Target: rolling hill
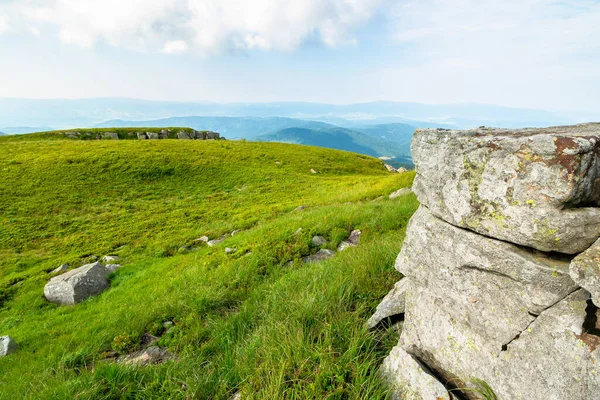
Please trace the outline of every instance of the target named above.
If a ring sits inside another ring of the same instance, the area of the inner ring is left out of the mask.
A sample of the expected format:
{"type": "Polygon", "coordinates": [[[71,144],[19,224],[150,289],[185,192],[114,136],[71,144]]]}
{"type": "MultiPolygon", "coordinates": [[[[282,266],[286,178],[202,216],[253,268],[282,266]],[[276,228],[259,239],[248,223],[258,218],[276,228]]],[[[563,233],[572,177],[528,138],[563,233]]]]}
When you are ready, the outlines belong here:
{"type": "Polygon", "coordinates": [[[16,353],[0,358],[0,398],[159,399],[213,398],[226,400],[238,393],[244,398],[266,399],[281,398],[319,399],[324,398],[383,399],[388,395],[376,377],[378,365],[398,339],[392,328],[369,332],[364,323],[398,277],[392,266],[401,244],[407,222],[418,205],[413,194],[391,200],[383,196],[411,184],[414,173],[389,174],[379,160],[364,155],[321,148],[275,143],[186,140],[75,140],[26,135],[16,140],[12,136],[0,138],[3,183],[0,189],[0,335],[10,335],[19,346],[16,353]],[[122,266],[110,275],[110,289],[73,306],[60,306],[44,300],[43,291],[55,268],[66,263],[71,269],[106,255],[119,256],[122,266]],[[170,362],[136,367],[116,361],[143,346],[149,334],[158,338],[155,346],[174,355],[170,362]],[[311,241],[315,234],[327,238],[324,248],[334,250],[355,228],[363,231],[359,244],[321,262],[305,263],[305,259],[320,249],[311,241]],[[211,247],[196,239],[204,235],[224,241],[211,247]]]}

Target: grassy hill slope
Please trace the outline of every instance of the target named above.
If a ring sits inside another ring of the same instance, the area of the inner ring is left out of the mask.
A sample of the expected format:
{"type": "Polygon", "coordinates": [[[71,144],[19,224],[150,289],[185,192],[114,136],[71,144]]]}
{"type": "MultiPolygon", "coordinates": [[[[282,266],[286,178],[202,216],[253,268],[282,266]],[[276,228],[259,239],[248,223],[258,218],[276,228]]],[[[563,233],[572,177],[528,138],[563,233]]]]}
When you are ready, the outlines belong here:
{"type": "Polygon", "coordinates": [[[392,267],[409,217],[418,205],[412,194],[395,200],[376,199],[411,183],[414,174],[388,174],[378,160],[362,155],[319,148],[284,144],[219,141],[112,141],[38,140],[35,135],[15,140],[0,137],[0,167],[3,183],[0,187],[0,335],[11,335],[20,347],[18,352],[0,360],[0,398],[150,399],[229,398],[240,390],[244,399],[302,398],[377,399],[387,396],[374,375],[381,360],[397,339],[391,329],[369,333],[363,326],[380,299],[398,278],[392,267]],[[124,267],[111,274],[111,289],[76,306],[56,306],[41,296],[51,270],[66,262],[77,268],[93,255],[118,254],[124,267]],[[143,333],[163,334],[158,344],[176,354],[178,360],[155,366],[135,367],[118,364],[106,358],[114,349],[122,354],[136,349],[143,333]],[[361,243],[322,263],[304,264],[300,258],[317,250],[310,240],[315,233],[326,236],[332,249],[354,229],[362,229],[361,243]],[[237,229],[243,230],[213,248],[193,241],[204,234],[214,238],[237,229]],[[176,327],[165,335],[160,324],[172,320],[176,327]],[[238,249],[226,255],[224,247],[238,249]]]}

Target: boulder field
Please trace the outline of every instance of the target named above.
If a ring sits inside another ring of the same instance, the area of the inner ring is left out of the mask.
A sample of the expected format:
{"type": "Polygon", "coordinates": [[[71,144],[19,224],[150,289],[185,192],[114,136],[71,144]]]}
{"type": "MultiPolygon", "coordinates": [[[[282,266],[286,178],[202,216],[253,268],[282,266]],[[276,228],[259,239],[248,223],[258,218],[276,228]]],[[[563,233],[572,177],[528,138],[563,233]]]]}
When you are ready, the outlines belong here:
{"type": "Polygon", "coordinates": [[[393,388],[393,398],[420,399],[453,398],[484,399],[482,387],[492,389],[498,399],[591,400],[600,397],[600,199],[600,123],[561,127],[513,130],[485,128],[463,131],[439,129],[416,130],[411,146],[416,173],[413,190],[422,205],[409,222],[405,241],[394,267],[405,276],[385,299],[368,325],[373,328],[384,318],[403,313],[404,321],[400,340],[381,366],[381,377],[393,388]]]}

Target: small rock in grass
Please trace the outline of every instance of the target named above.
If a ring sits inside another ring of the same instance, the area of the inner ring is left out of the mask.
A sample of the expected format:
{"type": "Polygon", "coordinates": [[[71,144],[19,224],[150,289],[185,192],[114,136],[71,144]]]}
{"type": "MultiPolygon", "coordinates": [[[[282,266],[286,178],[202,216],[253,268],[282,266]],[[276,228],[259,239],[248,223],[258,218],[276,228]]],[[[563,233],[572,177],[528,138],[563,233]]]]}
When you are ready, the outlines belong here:
{"type": "Polygon", "coordinates": [[[208,236],[203,236],[201,237],[196,239],[193,241],[198,241],[206,243],[210,240],[208,236]]]}
{"type": "Polygon", "coordinates": [[[178,249],[178,253],[183,254],[191,252],[193,249],[193,247],[191,246],[183,246],[178,249]]]}
{"type": "Polygon", "coordinates": [[[293,234],[293,236],[296,236],[300,234],[303,229],[302,228],[298,228],[293,234]]]}
{"type": "Polygon", "coordinates": [[[315,236],[312,238],[312,242],[315,246],[319,247],[327,243],[327,240],[322,236],[315,236]]]}
{"type": "Polygon", "coordinates": [[[226,247],[225,249],[225,253],[228,254],[229,254],[233,253],[237,251],[237,248],[232,248],[226,247]]]}
{"type": "Polygon", "coordinates": [[[385,168],[390,172],[394,173],[398,171],[395,168],[388,164],[384,164],[385,168]]]}
{"type": "Polygon", "coordinates": [[[312,169],[309,171],[313,174],[316,174],[318,172],[316,170],[312,169]]]}
{"type": "Polygon", "coordinates": [[[394,192],[389,195],[389,199],[393,199],[413,192],[412,191],[410,188],[402,188],[394,192]]]}
{"type": "Polygon", "coordinates": [[[206,242],[209,247],[211,247],[215,246],[224,241],[224,239],[214,239],[212,240],[208,240],[210,241],[206,242]]]}
{"type": "Polygon", "coordinates": [[[120,264],[107,264],[105,267],[109,273],[111,273],[118,269],[122,267],[120,264]]]}
{"type": "Polygon", "coordinates": [[[362,232],[359,230],[353,230],[350,234],[349,239],[348,237],[347,241],[355,245],[358,245],[362,232]]]}
{"type": "Polygon", "coordinates": [[[130,365],[143,366],[151,364],[158,364],[170,360],[174,358],[173,354],[166,349],[161,348],[157,346],[151,346],[147,348],[127,355],[120,359],[123,364],[130,365]]]}
{"type": "Polygon", "coordinates": [[[241,400],[242,398],[241,392],[237,392],[229,399],[232,400],[241,400]]]}
{"type": "Polygon", "coordinates": [[[115,255],[105,255],[102,259],[103,262],[108,264],[113,263],[114,263],[120,260],[120,257],[115,255]]]}
{"type": "Polygon", "coordinates": [[[1,336],[0,339],[0,357],[3,357],[15,352],[16,351],[18,347],[15,341],[9,336],[1,336]]]}
{"type": "Polygon", "coordinates": [[[231,236],[233,236],[241,231],[242,230],[234,230],[233,232],[232,230],[231,236]]]}
{"type": "Polygon", "coordinates": [[[162,327],[163,325],[163,328],[168,330],[170,328],[174,326],[174,322],[172,321],[165,321],[167,322],[163,322],[162,327]]]}
{"type": "Polygon", "coordinates": [[[320,249],[316,254],[302,258],[305,263],[323,261],[328,259],[332,257],[336,254],[335,251],[334,251],[327,249],[320,249]]]}
{"type": "Polygon", "coordinates": [[[155,336],[148,333],[145,333],[142,337],[140,341],[141,346],[146,347],[147,347],[151,345],[159,340],[159,338],[155,336]]]}
{"type": "Polygon", "coordinates": [[[51,272],[53,274],[59,274],[67,271],[70,265],[68,264],[62,264],[51,272]]]}
{"type": "Polygon", "coordinates": [[[307,207],[302,205],[298,207],[293,211],[301,211],[305,209],[307,207]]]}

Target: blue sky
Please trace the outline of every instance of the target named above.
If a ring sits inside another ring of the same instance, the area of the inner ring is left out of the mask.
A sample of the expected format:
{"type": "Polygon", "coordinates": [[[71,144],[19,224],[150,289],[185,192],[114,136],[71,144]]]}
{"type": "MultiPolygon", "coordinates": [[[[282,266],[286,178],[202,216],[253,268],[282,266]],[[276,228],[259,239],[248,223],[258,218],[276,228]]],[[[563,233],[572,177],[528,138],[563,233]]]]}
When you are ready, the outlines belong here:
{"type": "Polygon", "coordinates": [[[436,103],[475,102],[544,109],[596,111],[600,106],[600,2],[595,0],[550,1],[544,0],[499,1],[441,0],[403,1],[373,0],[99,0],[0,0],[0,97],[53,98],[105,97],[112,96],[167,100],[228,102],[265,101],[309,101],[343,103],[384,100],[436,103]]]}

